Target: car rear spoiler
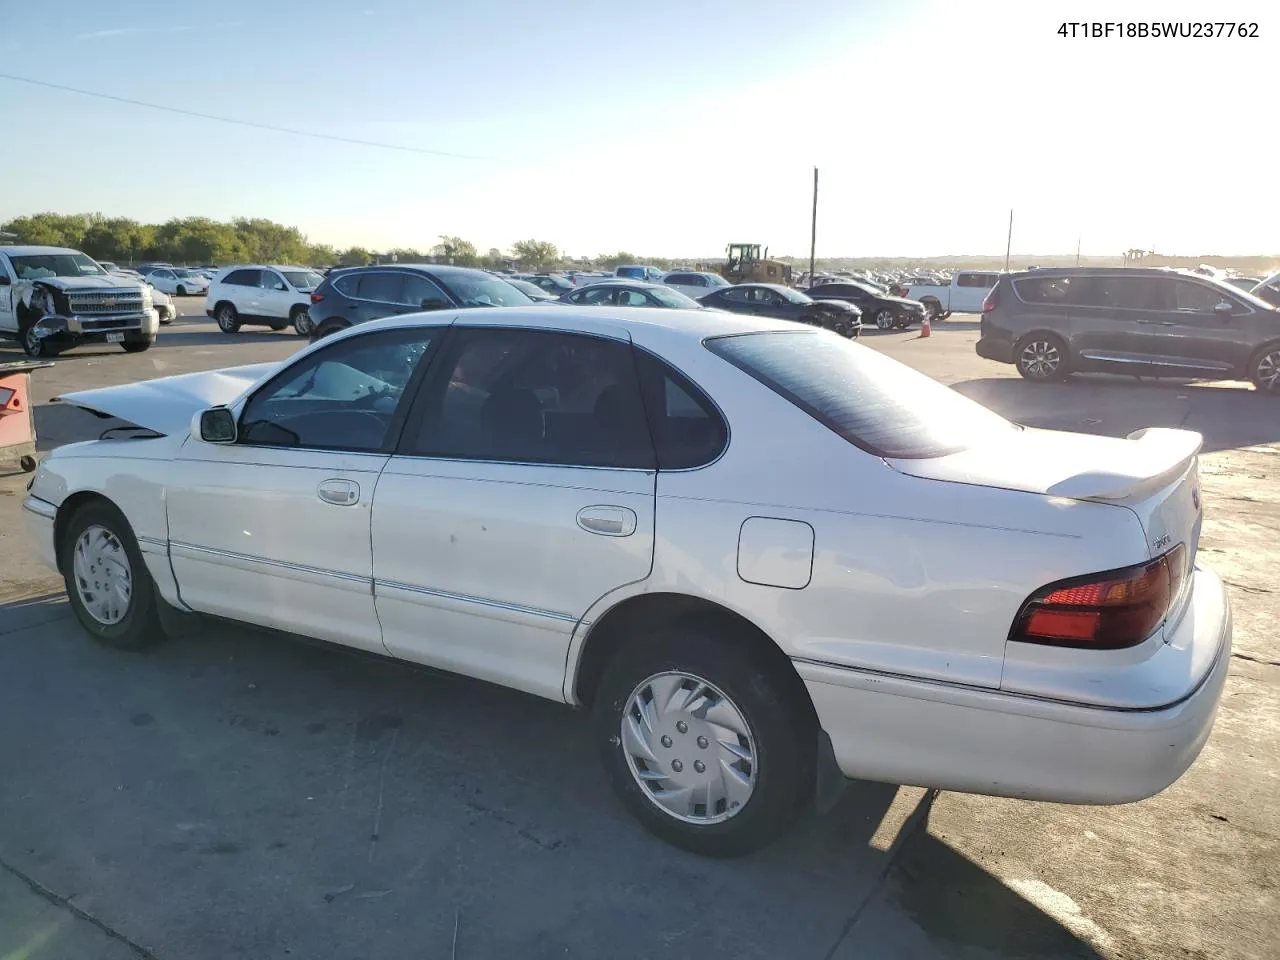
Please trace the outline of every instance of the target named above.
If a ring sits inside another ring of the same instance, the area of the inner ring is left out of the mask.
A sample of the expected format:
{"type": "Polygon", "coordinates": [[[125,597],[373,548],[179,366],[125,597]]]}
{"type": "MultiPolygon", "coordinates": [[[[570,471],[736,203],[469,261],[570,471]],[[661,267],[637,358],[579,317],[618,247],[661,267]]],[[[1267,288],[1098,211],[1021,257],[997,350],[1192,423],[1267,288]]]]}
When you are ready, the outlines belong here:
{"type": "Polygon", "coordinates": [[[1185,472],[1204,444],[1202,435],[1194,431],[1151,427],[1136,431],[1126,436],[1131,445],[1110,469],[1083,472],[1059,481],[1046,491],[1049,495],[1080,500],[1123,500],[1137,497],[1160,489],[1185,472]]]}

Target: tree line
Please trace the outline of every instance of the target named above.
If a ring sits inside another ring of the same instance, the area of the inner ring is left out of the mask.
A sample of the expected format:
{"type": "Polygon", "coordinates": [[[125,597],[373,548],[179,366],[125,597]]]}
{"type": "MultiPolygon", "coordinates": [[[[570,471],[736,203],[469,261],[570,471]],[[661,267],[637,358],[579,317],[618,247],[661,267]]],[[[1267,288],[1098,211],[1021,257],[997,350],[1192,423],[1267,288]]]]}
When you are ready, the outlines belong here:
{"type": "Polygon", "coordinates": [[[357,246],[342,249],[326,244],[310,243],[299,229],[259,218],[240,218],[225,222],[201,217],[173,218],[161,224],[145,224],[133,219],[90,214],[41,213],[13,219],[0,225],[0,233],[11,235],[11,243],[71,247],[98,259],[125,265],[149,260],[191,265],[220,265],[251,262],[309,265],[314,267],[355,266],[394,261],[404,263],[435,261],[489,269],[516,267],[532,271],[566,268],[611,269],[620,264],[642,262],[667,269],[672,262],[662,258],[641,259],[626,251],[586,259],[566,257],[552,242],[530,239],[515,242],[508,253],[494,247],[481,254],[472,242],[456,236],[442,236],[429,249],[399,248],[377,251],[357,246]]]}

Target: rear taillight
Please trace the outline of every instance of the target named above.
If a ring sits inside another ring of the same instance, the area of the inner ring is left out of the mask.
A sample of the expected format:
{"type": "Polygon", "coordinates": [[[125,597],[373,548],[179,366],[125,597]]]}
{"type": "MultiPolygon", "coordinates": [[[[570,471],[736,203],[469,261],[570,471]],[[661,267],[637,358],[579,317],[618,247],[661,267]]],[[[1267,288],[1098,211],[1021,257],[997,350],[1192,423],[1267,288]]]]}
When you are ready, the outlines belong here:
{"type": "Polygon", "coordinates": [[[985,314],[993,311],[998,304],[998,287],[991,290],[985,299],[982,306],[982,312],[985,314]]]}
{"type": "Polygon", "coordinates": [[[1141,565],[1051,584],[1033,595],[1024,605],[1015,623],[1010,639],[1025,642],[1092,649],[1119,649],[1140,644],[1160,625],[1181,593],[1186,576],[1187,551],[1184,545],[1180,544],[1157,559],[1141,565]]]}
{"type": "Polygon", "coordinates": [[[319,303],[323,301],[325,297],[324,294],[318,292],[314,292],[310,294],[310,302],[314,304],[315,303],[319,303]]]}

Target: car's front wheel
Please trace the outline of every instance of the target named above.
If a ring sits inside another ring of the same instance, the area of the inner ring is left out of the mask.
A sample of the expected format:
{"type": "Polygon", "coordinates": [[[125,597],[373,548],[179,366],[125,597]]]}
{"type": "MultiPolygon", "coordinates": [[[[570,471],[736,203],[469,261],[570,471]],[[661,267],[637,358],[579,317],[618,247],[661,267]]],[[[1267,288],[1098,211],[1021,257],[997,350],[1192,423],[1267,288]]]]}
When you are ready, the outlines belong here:
{"type": "Polygon", "coordinates": [[[878,329],[885,330],[892,329],[896,319],[894,313],[889,308],[881,308],[875,315],[875,322],[878,329]]]}
{"type": "Polygon", "coordinates": [[[216,308],[215,319],[220,330],[225,333],[232,334],[237,333],[241,326],[236,309],[232,304],[222,303],[216,308]]]}
{"type": "Polygon", "coordinates": [[[115,506],[103,501],[92,501],[77,509],[66,525],[60,544],[59,558],[71,607],[82,626],[97,640],[106,645],[128,650],[143,649],[164,639],[154,586],[128,522],[115,506]]]}
{"type": "Polygon", "coordinates": [[[21,343],[24,351],[29,357],[42,359],[46,359],[56,355],[59,351],[50,338],[37,336],[34,323],[32,323],[25,326],[21,333],[21,343]]]}
{"type": "Polygon", "coordinates": [[[603,673],[594,702],[595,735],[611,785],[632,814],[652,833],[692,852],[714,856],[737,856],[767,844],[791,825],[812,793],[817,738],[810,709],[782,672],[744,638],[721,626],[675,625],[624,645],[603,673]]]}
{"type": "Polygon", "coordinates": [[[1063,379],[1069,371],[1066,343],[1058,337],[1051,334],[1033,334],[1020,341],[1015,348],[1015,364],[1021,376],[1031,381],[1044,382],[1063,379]]]}
{"type": "Polygon", "coordinates": [[[1250,378],[1257,390],[1280,397],[1280,344],[1274,344],[1261,350],[1255,356],[1250,366],[1250,378]]]}
{"type": "Polygon", "coordinates": [[[147,339],[148,340],[128,341],[122,342],[121,345],[125,352],[132,353],[143,352],[151,348],[155,340],[147,339]]]}

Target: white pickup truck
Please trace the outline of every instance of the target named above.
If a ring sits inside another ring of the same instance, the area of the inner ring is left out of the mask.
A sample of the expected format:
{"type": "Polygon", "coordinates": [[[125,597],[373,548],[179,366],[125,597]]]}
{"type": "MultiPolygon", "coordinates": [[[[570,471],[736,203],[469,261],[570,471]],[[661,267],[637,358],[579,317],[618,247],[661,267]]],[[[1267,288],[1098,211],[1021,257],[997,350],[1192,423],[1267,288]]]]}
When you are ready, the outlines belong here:
{"type": "Polygon", "coordinates": [[[981,312],[983,302],[1000,277],[999,272],[955,271],[949,285],[933,284],[911,284],[901,295],[924,304],[927,316],[932,320],[943,319],[953,313],[972,313],[981,312]]]}

